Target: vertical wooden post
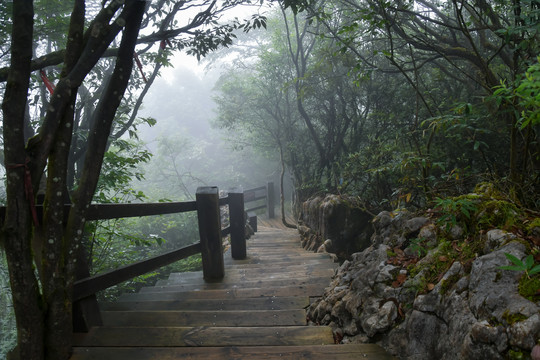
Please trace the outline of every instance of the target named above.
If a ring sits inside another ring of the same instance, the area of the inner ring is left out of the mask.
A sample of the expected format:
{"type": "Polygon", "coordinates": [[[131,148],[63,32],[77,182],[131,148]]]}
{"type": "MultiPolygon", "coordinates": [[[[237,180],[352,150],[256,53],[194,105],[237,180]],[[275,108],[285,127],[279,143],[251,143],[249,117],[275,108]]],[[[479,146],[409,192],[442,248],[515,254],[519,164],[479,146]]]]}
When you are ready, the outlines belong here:
{"type": "Polygon", "coordinates": [[[221,232],[221,225],[218,187],[198,187],[196,194],[197,212],[202,256],[203,274],[205,280],[210,281],[221,280],[224,276],[224,265],[221,232]]]}
{"type": "Polygon", "coordinates": [[[254,232],[257,232],[257,215],[253,212],[248,212],[247,215],[247,217],[249,224],[254,232]]]}
{"type": "MultiPolygon", "coordinates": [[[[74,332],[88,332],[92,326],[102,326],[103,324],[100,310],[96,295],[94,294],[85,298],[75,301],[72,306],[72,314],[73,328],[74,332]]],[[[80,246],[77,255],[76,280],[90,277],[88,262],[88,255],[84,246],[80,246]]]]}
{"type": "Polygon", "coordinates": [[[268,182],[267,187],[267,213],[269,218],[272,219],[275,217],[274,209],[275,207],[275,201],[274,186],[273,182],[268,182]]]}
{"type": "Polygon", "coordinates": [[[228,192],[229,202],[230,230],[231,242],[231,250],[232,258],[237,259],[245,259],[246,257],[245,221],[244,198],[243,190],[240,188],[235,188],[228,192]]]}

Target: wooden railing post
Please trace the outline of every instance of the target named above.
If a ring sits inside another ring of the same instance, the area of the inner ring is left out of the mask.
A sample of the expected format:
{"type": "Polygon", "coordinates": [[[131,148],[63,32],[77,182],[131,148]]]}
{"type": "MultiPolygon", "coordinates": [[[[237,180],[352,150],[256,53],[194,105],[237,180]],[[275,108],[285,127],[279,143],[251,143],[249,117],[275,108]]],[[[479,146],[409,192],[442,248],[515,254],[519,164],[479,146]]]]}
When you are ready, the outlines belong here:
{"type": "Polygon", "coordinates": [[[219,195],[217,187],[198,187],[196,194],[197,211],[200,239],[203,270],[203,278],[208,281],[219,280],[224,277],[224,266],[222,242],[221,231],[221,224],[219,202],[219,195]]]}
{"type": "Polygon", "coordinates": [[[274,186],[273,182],[268,182],[267,187],[267,213],[269,218],[272,219],[275,217],[274,209],[275,207],[275,201],[274,186]]]}
{"type": "MultiPolygon", "coordinates": [[[[83,298],[75,300],[72,307],[72,314],[73,328],[75,332],[88,332],[91,327],[96,326],[102,326],[103,324],[100,310],[96,295],[93,294],[83,298]]],[[[79,279],[88,278],[90,275],[88,263],[88,256],[84,247],[80,247],[77,256],[76,278],[79,279]]]]}
{"type": "Polygon", "coordinates": [[[245,259],[246,257],[245,223],[246,223],[244,208],[244,194],[242,188],[235,188],[228,192],[229,202],[230,232],[231,240],[231,254],[233,259],[245,259]]]}

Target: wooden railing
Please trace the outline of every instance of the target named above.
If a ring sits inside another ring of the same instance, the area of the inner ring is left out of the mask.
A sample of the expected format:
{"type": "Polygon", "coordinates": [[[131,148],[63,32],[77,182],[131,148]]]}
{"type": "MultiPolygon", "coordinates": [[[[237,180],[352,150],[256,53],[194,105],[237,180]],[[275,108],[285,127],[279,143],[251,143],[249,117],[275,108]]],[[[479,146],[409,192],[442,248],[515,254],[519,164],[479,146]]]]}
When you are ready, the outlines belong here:
{"type": "Polygon", "coordinates": [[[265,208],[269,219],[275,218],[275,211],[274,213],[275,203],[275,199],[274,186],[272,182],[268,182],[267,186],[263,186],[247,190],[244,191],[244,200],[245,204],[252,203],[252,207],[245,210],[249,224],[256,233],[257,229],[257,218],[255,212],[265,208]]]}
{"type": "MultiPolygon", "coordinates": [[[[89,327],[103,325],[96,296],[97,292],[196,254],[201,253],[203,272],[203,276],[206,281],[218,281],[225,276],[222,241],[222,237],[230,234],[231,246],[231,254],[234,259],[242,259],[246,257],[245,225],[248,218],[255,231],[257,227],[256,217],[252,212],[265,208],[269,217],[274,218],[274,192],[272,182],[266,186],[243,191],[237,188],[230,190],[226,197],[219,198],[218,187],[201,187],[197,189],[195,201],[181,202],[134,204],[92,204],[88,211],[87,220],[100,220],[170,214],[197,211],[200,241],[191,245],[92,276],[90,275],[85,255],[82,251],[78,258],[77,280],[74,285],[73,294],[73,322],[75,332],[88,331],[89,327]],[[229,205],[229,227],[221,228],[220,206],[229,205]],[[245,204],[255,202],[255,207],[246,210],[245,204]]],[[[36,206],[38,216],[42,216],[43,206],[36,206]]],[[[5,207],[0,207],[0,218],[5,217],[5,207]]],[[[70,205],[66,205],[66,214],[68,214],[70,205]]]]}
{"type": "Polygon", "coordinates": [[[244,191],[235,188],[228,192],[227,197],[219,198],[219,192],[217,187],[201,187],[196,190],[196,201],[169,203],[131,204],[114,204],[92,205],[88,215],[88,220],[98,220],[129,217],[136,217],[197,211],[200,242],[94,276],[89,276],[88,269],[84,269],[81,273],[86,275],[75,282],[73,296],[74,304],[73,309],[74,327],[75,331],[87,331],[90,327],[102,324],[99,308],[95,294],[100,291],[193,255],[200,253],[202,258],[203,276],[206,281],[218,281],[225,276],[222,241],[223,236],[230,235],[231,245],[231,254],[234,259],[242,259],[246,257],[246,250],[245,227],[247,218],[256,232],[257,225],[256,218],[252,212],[265,208],[270,218],[274,218],[274,197],[273,184],[269,182],[267,186],[244,191]],[[220,206],[229,205],[229,227],[221,228],[220,206]],[[256,202],[255,207],[246,210],[245,204],[256,202]]]}

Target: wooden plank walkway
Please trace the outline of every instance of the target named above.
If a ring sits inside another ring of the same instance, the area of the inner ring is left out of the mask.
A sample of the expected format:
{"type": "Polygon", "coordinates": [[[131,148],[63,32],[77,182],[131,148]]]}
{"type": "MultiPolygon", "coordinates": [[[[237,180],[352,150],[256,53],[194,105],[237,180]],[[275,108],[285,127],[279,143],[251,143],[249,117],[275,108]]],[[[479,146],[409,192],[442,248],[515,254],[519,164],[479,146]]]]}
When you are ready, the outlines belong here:
{"type": "Polygon", "coordinates": [[[259,232],[247,242],[247,260],[234,260],[226,253],[226,275],[223,281],[212,283],[204,282],[201,272],[171,274],[168,280],[158,282],[155,286],[144,288],[138,293],[124,295],[116,302],[107,306],[103,312],[104,326],[93,328],[87,333],[75,335],[73,360],[97,359],[101,360],[176,359],[368,359],[376,360],[392,359],[383,349],[373,344],[357,344],[335,345],[331,329],[326,326],[307,326],[305,309],[310,304],[310,298],[321,296],[328,285],[337,265],[326,255],[311,253],[301,249],[297,231],[259,226],[259,232]]]}

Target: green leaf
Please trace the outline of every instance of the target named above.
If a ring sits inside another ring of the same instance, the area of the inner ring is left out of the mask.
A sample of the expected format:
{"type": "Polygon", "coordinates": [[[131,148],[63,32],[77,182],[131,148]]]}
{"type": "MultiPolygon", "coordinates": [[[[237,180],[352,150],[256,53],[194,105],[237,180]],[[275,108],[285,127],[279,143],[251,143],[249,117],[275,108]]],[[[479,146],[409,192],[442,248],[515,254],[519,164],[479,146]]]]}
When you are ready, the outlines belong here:
{"type": "Polygon", "coordinates": [[[526,268],[524,263],[514,255],[508,253],[504,253],[507,259],[513,263],[518,266],[523,270],[527,269],[526,268]]]}
{"type": "Polygon", "coordinates": [[[531,276],[537,273],[540,273],[540,265],[538,265],[536,266],[529,271],[528,270],[528,275],[531,276]]]}
{"type": "Polygon", "coordinates": [[[522,266],[502,266],[498,268],[505,270],[519,271],[523,271],[526,269],[522,266]]]}
{"type": "Polygon", "coordinates": [[[531,269],[533,267],[534,263],[534,259],[532,254],[528,255],[525,261],[525,265],[527,269],[531,269]]]}

